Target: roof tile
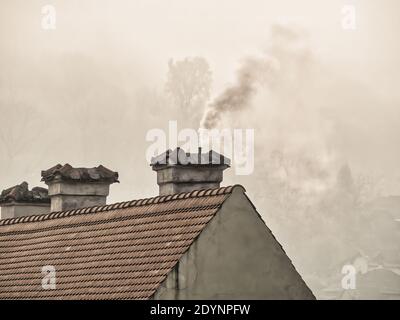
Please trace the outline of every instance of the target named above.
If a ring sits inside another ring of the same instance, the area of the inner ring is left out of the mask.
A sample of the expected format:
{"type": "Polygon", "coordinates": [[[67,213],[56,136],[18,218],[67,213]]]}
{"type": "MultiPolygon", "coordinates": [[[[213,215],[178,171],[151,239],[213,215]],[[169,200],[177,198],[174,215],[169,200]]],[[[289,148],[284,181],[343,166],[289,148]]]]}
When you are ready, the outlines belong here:
{"type": "Polygon", "coordinates": [[[214,216],[231,192],[233,188],[221,188],[213,190],[192,192],[165,197],[158,197],[82,209],[14,219],[0,220],[0,298],[15,299],[147,299],[151,297],[168,274],[207,224],[214,216]],[[46,265],[53,265],[56,270],[56,289],[52,290],[41,289],[42,276],[41,268],[46,265]]]}

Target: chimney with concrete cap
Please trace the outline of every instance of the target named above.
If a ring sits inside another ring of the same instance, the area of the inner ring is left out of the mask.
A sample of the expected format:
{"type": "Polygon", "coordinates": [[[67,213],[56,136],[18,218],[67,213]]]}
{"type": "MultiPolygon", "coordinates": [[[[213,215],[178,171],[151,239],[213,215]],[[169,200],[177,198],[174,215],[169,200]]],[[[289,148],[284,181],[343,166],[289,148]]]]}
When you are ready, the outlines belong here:
{"type": "Polygon", "coordinates": [[[159,186],[159,195],[168,195],[183,192],[189,192],[195,190],[214,188],[218,188],[223,179],[223,171],[230,166],[230,160],[222,155],[212,150],[203,154],[200,147],[198,153],[186,153],[179,147],[172,151],[168,150],[162,154],[152,158],[151,163],[152,169],[157,172],[157,182],[159,186]]]}
{"type": "Polygon", "coordinates": [[[20,184],[2,191],[0,195],[0,204],[1,210],[0,219],[15,218],[32,215],[45,214],[50,212],[50,200],[48,194],[48,190],[40,187],[36,187],[30,190],[27,181],[20,184]]]}
{"type": "Polygon", "coordinates": [[[80,208],[105,205],[109,191],[110,185],[118,181],[118,173],[110,170],[101,165],[95,168],[75,168],[68,164],[62,165],[58,165],[42,172],[42,179],[49,187],[49,196],[51,200],[51,212],[71,210],[80,208]]]}

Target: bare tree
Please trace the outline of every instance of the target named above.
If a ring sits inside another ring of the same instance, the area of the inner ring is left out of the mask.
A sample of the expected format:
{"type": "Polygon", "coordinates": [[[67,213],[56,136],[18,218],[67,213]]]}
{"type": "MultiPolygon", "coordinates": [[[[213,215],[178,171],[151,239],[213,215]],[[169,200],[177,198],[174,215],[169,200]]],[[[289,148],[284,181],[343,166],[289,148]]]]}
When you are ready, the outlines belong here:
{"type": "Polygon", "coordinates": [[[31,105],[31,103],[22,100],[16,99],[14,94],[5,94],[2,92],[0,99],[0,112],[1,116],[0,131],[0,174],[3,186],[8,183],[14,183],[13,178],[17,175],[23,175],[28,176],[32,174],[32,170],[38,166],[46,155],[44,148],[48,141],[45,137],[45,132],[48,126],[42,125],[46,122],[39,110],[31,105]]]}
{"type": "Polygon", "coordinates": [[[177,61],[170,60],[168,64],[169,67],[165,89],[167,93],[172,99],[174,104],[178,106],[180,114],[187,124],[196,126],[199,122],[206,102],[209,99],[212,80],[212,74],[210,70],[208,62],[204,58],[198,57],[188,58],[177,61]]]}

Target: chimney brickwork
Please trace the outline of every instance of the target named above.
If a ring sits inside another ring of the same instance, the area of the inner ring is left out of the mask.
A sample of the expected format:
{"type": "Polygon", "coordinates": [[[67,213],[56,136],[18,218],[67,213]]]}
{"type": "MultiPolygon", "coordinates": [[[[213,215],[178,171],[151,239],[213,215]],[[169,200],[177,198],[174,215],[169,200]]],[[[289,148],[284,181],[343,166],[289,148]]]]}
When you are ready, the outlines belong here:
{"type": "Polygon", "coordinates": [[[110,170],[103,166],[99,166],[95,168],[74,168],[68,164],[64,165],[59,165],[42,172],[42,179],[49,187],[49,196],[51,200],[51,212],[71,210],[80,208],[105,205],[109,191],[110,185],[118,181],[118,173],[110,170]]]}
{"type": "Polygon", "coordinates": [[[210,151],[206,153],[202,153],[200,147],[198,153],[185,153],[181,148],[176,148],[174,151],[168,150],[162,154],[153,158],[151,162],[152,169],[157,172],[157,183],[159,186],[159,195],[168,195],[178,193],[211,188],[218,188],[223,179],[223,171],[230,166],[230,160],[214,151],[210,151]]]}
{"type": "Polygon", "coordinates": [[[32,215],[46,214],[50,212],[50,199],[48,195],[48,190],[44,188],[36,187],[30,190],[27,182],[24,182],[19,185],[3,190],[0,196],[0,203],[1,211],[0,218],[2,219],[15,218],[32,215]]]}

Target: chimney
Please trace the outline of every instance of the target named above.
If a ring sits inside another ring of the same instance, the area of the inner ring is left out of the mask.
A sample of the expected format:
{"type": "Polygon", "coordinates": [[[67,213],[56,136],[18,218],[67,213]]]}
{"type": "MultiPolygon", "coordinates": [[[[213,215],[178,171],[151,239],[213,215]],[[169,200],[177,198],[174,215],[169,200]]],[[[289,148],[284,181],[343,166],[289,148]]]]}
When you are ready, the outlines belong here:
{"type": "Polygon", "coordinates": [[[151,163],[152,169],[157,172],[157,183],[159,186],[159,195],[168,195],[183,192],[212,188],[218,188],[223,179],[223,171],[230,166],[230,159],[227,158],[212,150],[206,153],[202,153],[200,147],[198,153],[186,153],[178,147],[173,151],[169,150],[158,156],[152,158],[151,163]]]}
{"type": "Polygon", "coordinates": [[[50,212],[50,200],[48,194],[48,190],[44,188],[36,187],[29,191],[28,182],[24,182],[20,184],[2,191],[0,198],[0,202],[1,212],[0,217],[1,219],[14,218],[32,215],[45,214],[50,212]]]}
{"type": "Polygon", "coordinates": [[[70,164],[61,165],[59,164],[54,167],[42,172],[42,179],[49,187],[49,196],[51,200],[51,212],[71,210],[86,207],[105,205],[109,190],[110,185],[118,181],[118,173],[110,170],[101,165],[95,168],[73,168],[70,164]]]}

